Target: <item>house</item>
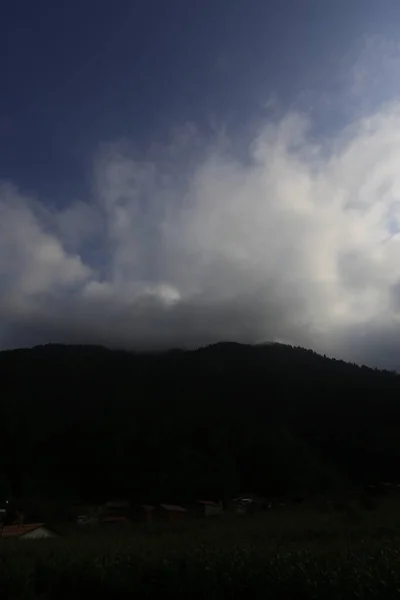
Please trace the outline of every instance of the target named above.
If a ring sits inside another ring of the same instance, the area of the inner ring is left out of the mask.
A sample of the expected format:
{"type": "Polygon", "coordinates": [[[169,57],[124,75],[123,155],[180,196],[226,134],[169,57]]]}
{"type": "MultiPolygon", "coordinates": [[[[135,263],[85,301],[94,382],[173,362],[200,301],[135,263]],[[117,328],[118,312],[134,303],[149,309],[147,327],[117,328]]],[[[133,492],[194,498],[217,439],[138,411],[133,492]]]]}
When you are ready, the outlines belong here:
{"type": "Polygon", "coordinates": [[[247,495],[242,495],[232,500],[232,508],[236,514],[253,514],[262,508],[265,503],[266,502],[251,494],[247,495]]]}
{"type": "Polygon", "coordinates": [[[98,522],[101,525],[106,525],[123,527],[128,526],[130,522],[128,518],[123,516],[109,515],[103,515],[99,517],[98,522]]]}
{"type": "Polygon", "coordinates": [[[53,538],[59,535],[47,527],[42,523],[34,523],[36,524],[15,525],[5,526],[2,528],[0,528],[0,539],[5,538],[11,538],[28,540],[41,539],[53,538]]]}
{"type": "Polygon", "coordinates": [[[101,507],[98,505],[74,505],[69,510],[69,516],[72,520],[77,521],[92,521],[93,519],[97,519],[101,511],[101,507]]]}
{"type": "Polygon", "coordinates": [[[149,523],[153,521],[154,513],[156,507],[154,505],[146,504],[142,504],[140,505],[136,505],[132,507],[131,512],[131,517],[132,521],[139,523],[141,522],[145,522],[149,523]]]}
{"type": "Polygon", "coordinates": [[[98,524],[99,520],[98,518],[94,517],[90,517],[86,515],[79,515],[77,518],[76,522],[78,525],[82,525],[84,526],[89,525],[93,525],[98,524]]]}
{"type": "Polygon", "coordinates": [[[158,516],[162,519],[170,522],[174,522],[182,520],[186,516],[187,511],[183,506],[177,505],[161,504],[155,511],[158,516]]]}
{"type": "Polygon", "coordinates": [[[115,517],[128,518],[130,511],[130,503],[125,501],[108,501],[102,506],[98,515],[99,520],[103,521],[107,517],[115,517]]]}
{"type": "Polygon", "coordinates": [[[108,523],[127,522],[130,515],[130,503],[123,501],[109,501],[104,504],[100,509],[97,515],[98,523],[108,523]]]}
{"type": "Polygon", "coordinates": [[[148,522],[152,522],[155,508],[153,505],[141,505],[140,507],[141,513],[143,516],[145,521],[148,522]]]}
{"type": "Polygon", "coordinates": [[[198,503],[202,515],[207,517],[212,516],[217,516],[223,514],[223,507],[222,502],[216,503],[218,502],[204,500],[200,500],[198,503]]]}
{"type": "Polygon", "coordinates": [[[126,501],[107,501],[104,506],[102,512],[109,514],[112,514],[116,516],[127,516],[130,509],[130,503],[126,501]]]}

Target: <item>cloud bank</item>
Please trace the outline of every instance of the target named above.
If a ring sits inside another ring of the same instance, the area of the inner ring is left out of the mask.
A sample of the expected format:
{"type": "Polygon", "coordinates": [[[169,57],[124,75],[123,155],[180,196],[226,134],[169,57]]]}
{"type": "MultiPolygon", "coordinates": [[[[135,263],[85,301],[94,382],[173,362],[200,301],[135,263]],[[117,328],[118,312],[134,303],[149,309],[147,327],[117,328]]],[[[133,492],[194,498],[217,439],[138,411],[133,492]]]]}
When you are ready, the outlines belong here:
{"type": "Polygon", "coordinates": [[[176,133],[169,145],[151,147],[145,159],[139,160],[127,143],[103,147],[94,164],[91,200],[74,203],[64,210],[49,209],[38,199],[24,196],[18,188],[4,181],[0,186],[0,348],[51,342],[83,342],[130,348],[192,347],[221,340],[252,342],[274,340],[303,345],[336,356],[369,364],[400,368],[400,103],[393,103],[354,121],[324,143],[312,137],[313,125],[304,115],[292,112],[277,121],[264,123],[243,160],[225,136],[206,143],[191,125],[176,133]]]}

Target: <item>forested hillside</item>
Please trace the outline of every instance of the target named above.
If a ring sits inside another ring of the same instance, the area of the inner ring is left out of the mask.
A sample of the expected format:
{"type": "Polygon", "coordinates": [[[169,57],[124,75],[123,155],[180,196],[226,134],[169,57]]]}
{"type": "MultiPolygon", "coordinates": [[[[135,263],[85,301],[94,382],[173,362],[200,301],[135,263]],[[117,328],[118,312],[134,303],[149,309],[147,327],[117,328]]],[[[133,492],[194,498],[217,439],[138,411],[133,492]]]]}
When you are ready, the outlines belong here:
{"type": "Polygon", "coordinates": [[[395,374],[362,367],[323,357],[311,351],[278,344],[256,346],[223,343],[193,351],[174,350],[166,353],[143,355],[88,346],[46,346],[0,353],[1,400],[0,495],[44,497],[67,502],[99,500],[112,497],[127,497],[135,501],[184,500],[196,497],[225,498],[240,492],[251,492],[280,497],[322,491],[340,485],[398,480],[400,460],[400,378],[395,374]]]}

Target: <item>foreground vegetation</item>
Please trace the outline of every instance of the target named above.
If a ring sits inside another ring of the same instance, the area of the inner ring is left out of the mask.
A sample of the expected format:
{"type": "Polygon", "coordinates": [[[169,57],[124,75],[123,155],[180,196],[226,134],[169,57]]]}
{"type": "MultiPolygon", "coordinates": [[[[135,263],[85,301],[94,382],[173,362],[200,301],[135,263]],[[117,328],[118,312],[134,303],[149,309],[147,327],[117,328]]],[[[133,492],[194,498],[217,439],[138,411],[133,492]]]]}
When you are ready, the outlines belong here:
{"type": "Polygon", "coordinates": [[[378,510],[365,511],[351,504],[329,507],[324,504],[282,508],[252,517],[229,517],[170,525],[132,525],[129,530],[104,534],[96,530],[66,531],[60,539],[41,541],[2,541],[0,545],[0,586],[2,599],[38,598],[81,599],[90,597],[119,599],[130,598],[242,598],[303,599],[391,598],[400,597],[400,516],[398,500],[383,500],[378,510]]]}

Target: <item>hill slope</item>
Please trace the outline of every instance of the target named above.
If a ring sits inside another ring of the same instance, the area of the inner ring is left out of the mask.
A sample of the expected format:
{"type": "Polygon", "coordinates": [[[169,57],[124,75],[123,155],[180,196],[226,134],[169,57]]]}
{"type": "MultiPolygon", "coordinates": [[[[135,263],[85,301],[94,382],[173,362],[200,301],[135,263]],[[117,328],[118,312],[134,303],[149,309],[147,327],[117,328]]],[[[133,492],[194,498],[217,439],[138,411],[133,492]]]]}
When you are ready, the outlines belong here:
{"type": "Polygon", "coordinates": [[[398,427],[400,420],[400,378],[392,373],[370,369],[323,357],[311,351],[278,344],[255,346],[222,343],[189,352],[176,350],[158,354],[136,354],[97,347],[52,345],[0,353],[1,402],[0,495],[8,493],[86,500],[116,496],[128,496],[142,500],[178,500],[198,495],[220,497],[248,490],[264,494],[290,494],[325,489],[344,481],[365,482],[397,479],[400,454],[398,427]]]}

